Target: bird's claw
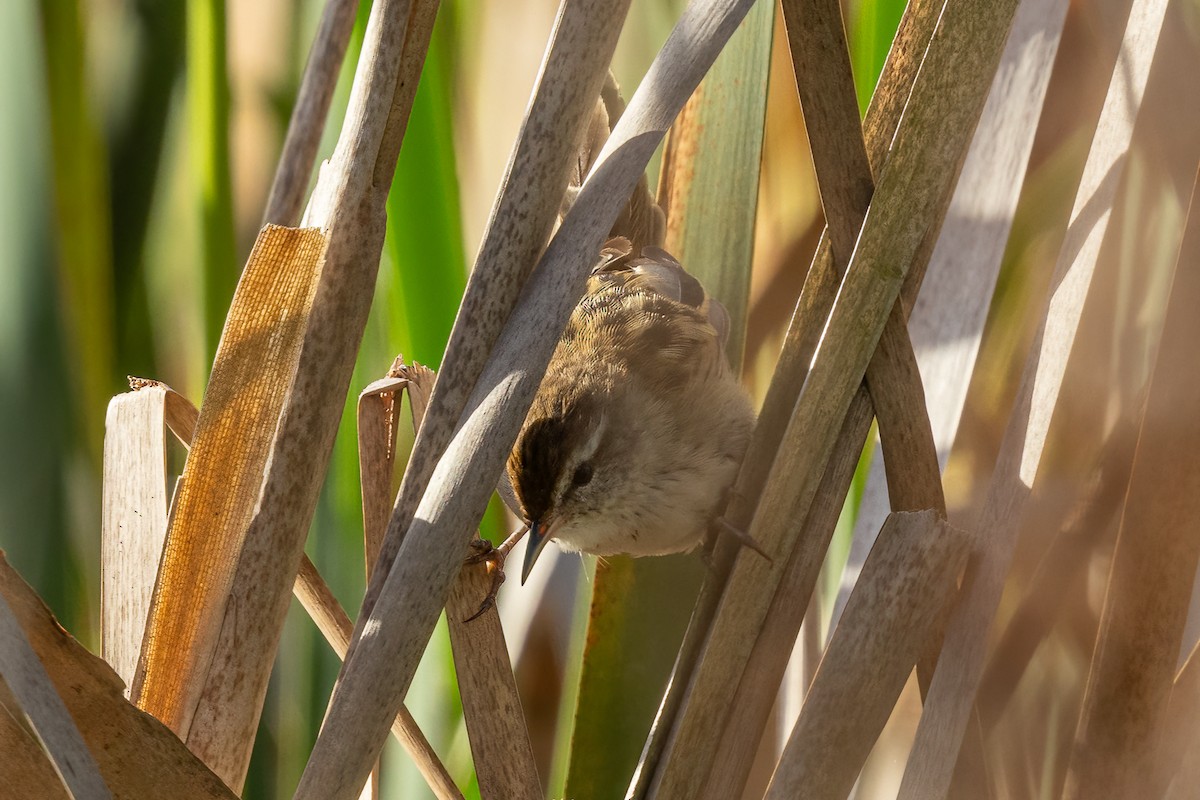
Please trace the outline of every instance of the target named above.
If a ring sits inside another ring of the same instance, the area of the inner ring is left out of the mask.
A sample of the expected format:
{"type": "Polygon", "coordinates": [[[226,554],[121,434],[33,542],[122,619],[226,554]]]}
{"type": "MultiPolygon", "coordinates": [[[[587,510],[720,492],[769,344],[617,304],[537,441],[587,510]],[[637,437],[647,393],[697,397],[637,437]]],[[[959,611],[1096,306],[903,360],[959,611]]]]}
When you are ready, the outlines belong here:
{"type": "Polygon", "coordinates": [[[480,564],[486,564],[488,572],[491,573],[491,584],[488,593],[475,613],[463,620],[465,624],[473,621],[495,607],[496,596],[506,577],[503,567],[508,551],[502,547],[496,548],[489,540],[477,539],[471,542],[471,548],[474,552],[465,559],[465,564],[471,565],[480,564]]]}

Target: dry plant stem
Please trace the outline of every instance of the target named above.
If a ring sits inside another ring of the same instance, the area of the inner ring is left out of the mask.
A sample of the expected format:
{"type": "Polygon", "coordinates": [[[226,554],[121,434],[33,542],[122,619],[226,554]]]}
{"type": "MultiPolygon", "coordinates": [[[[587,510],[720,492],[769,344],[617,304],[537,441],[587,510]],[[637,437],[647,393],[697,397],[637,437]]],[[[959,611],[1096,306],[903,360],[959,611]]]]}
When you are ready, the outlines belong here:
{"type": "MultiPolygon", "coordinates": [[[[307,556],[303,556],[294,589],[295,595],[339,658],[344,660],[353,631],[351,620],[307,556]]],[[[463,795],[408,710],[402,706],[391,726],[392,735],[403,745],[438,800],[462,800],[463,795]]]]}
{"type": "MultiPolygon", "coordinates": [[[[840,3],[835,0],[785,0],[782,4],[797,86],[804,112],[833,254],[834,268],[839,277],[843,276],[873,194],[874,184],[859,121],[848,51],[843,30],[840,3]]],[[[903,305],[898,302],[890,314],[877,350],[867,369],[867,380],[880,425],[881,438],[888,449],[889,484],[894,510],[945,509],[939,470],[929,422],[925,412],[924,392],[908,333],[903,305]]]]}
{"type": "Polygon", "coordinates": [[[62,781],[76,800],[102,800],[112,797],[96,764],[71,716],[38,658],[7,601],[0,595],[0,677],[7,686],[51,759],[62,781]]]}
{"type": "Polygon", "coordinates": [[[1200,467],[1200,418],[1181,409],[1200,409],[1200,374],[1183,366],[1193,364],[1197,329],[1195,311],[1200,301],[1200,189],[1198,182],[1192,194],[1191,213],[1178,260],[1130,479],[1127,498],[1114,554],[1098,637],[1064,793],[1066,800],[1100,797],[1160,796],[1167,782],[1159,771],[1159,752],[1187,610],[1200,556],[1196,520],[1200,518],[1200,467]]]}
{"type": "MultiPolygon", "coordinates": [[[[300,565],[293,588],[293,593],[339,658],[344,660],[352,633],[352,622],[310,559],[302,553],[300,565]]],[[[461,800],[462,794],[406,707],[401,708],[392,726],[393,735],[405,748],[438,800],[461,800]]],[[[192,403],[165,385],[156,383],[166,394],[169,421],[174,418],[172,430],[184,447],[190,449],[198,411],[192,403]]],[[[362,396],[372,396],[385,390],[397,391],[407,386],[413,399],[414,414],[423,409],[424,388],[417,388],[406,379],[397,378],[374,382],[363,391],[362,396]]],[[[417,371],[425,369],[416,364],[417,371]]],[[[360,424],[363,417],[360,406],[360,424]]]]}
{"type": "Polygon", "coordinates": [[[422,424],[413,446],[381,551],[364,599],[364,613],[372,608],[436,465],[447,446],[485,362],[553,228],[575,151],[603,84],[630,0],[563,0],[532,99],[464,293],[430,403],[428,424],[422,424]]]}
{"type": "Polygon", "coordinates": [[[1077,195],[1068,232],[1051,283],[1057,288],[1051,297],[1026,368],[978,523],[979,558],[968,567],[962,602],[951,617],[941,658],[944,667],[934,677],[900,792],[900,800],[927,800],[944,796],[950,784],[957,753],[970,714],[983,669],[988,631],[993,619],[1011,561],[1020,520],[1044,449],[1045,439],[1107,224],[1129,141],[1167,4],[1166,0],[1150,0],[1136,5],[1131,13],[1117,65],[1077,195]]]}
{"type": "MultiPolygon", "coordinates": [[[[929,264],[925,289],[914,303],[909,326],[928,394],[926,400],[940,463],[943,467],[954,439],[983,328],[1025,174],[1061,34],[1067,6],[1067,0],[1034,0],[1020,4],[1000,65],[929,264]]],[[[884,481],[885,459],[874,459],[866,490],[859,509],[851,551],[831,620],[831,635],[858,572],[889,509],[890,481],[884,481]]]]}
{"type": "Polygon", "coordinates": [[[168,498],[167,491],[165,407],[168,390],[161,386],[148,386],[143,389],[115,396],[109,403],[105,423],[101,550],[102,655],[128,686],[133,682],[167,527],[168,498]]]}
{"type": "MultiPolygon", "coordinates": [[[[463,558],[562,329],[583,288],[585,278],[603,240],[645,170],[647,162],[672,121],[750,6],[748,1],[712,2],[692,3],[668,39],[613,132],[573,206],[543,256],[468,401],[467,414],[435,470],[383,588],[354,643],[296,796],[306,800],[349,800],[361,786],[382,743],[382,730],[402,699],[463,558]]],[[[609,17],[592,20],[601,29],[613,24],[609,17]]]]}
{"type": "MultiPolygon", "coordinates": [[[[827,230],[821,237],[765,399],[727,511],[729,522],[745,529],[756,506],[813,355],[823,323],[838,289],[827,230]]],[[[741,548],[736,542],[721,540],[712,556],[711,574],[703,586],[676,663],[671,682],[664,697],[627,796],[631,798],[647,797],[669,739],[673,735],[695,665],[698,659],[735,555],[741,548]]],[[[871,163],[881,164],[892,138],[944,0],[914,0],[907,9],[863,125],[871,163]]]]}
{"type": "Polygon", "coordinates": [[[325,5],[292,112],[284,144],[264,213],[263,224],[295,225],[300,217],[332,98],[351,35],[359,2],[355,0],[326,0],[325,5]]]}
{"type": "Polygon", "coordinates": [[[820,665],[766,795],[767,800],[801,797],[833,800],[846,797],[920,654],[930,639],[956,589],[957,578],[970,548],[966,533],[950,528],[938,512],[925,511],[890,515],[867,562],[846,614],[845,624],[836,632],[820,665]]]}
{"type": "Polygon", "coordinates": [[[238,786],[243,779],[266,690],[272,659],[277,648],[304,542],[327,466],[374,289],[386,223],[385,202],[400,143],[397,135],[411,107],[437,7],[437,0],[383,0],[373,6],[343,131],[330,163],[324,166],[308,214],[308,223],[320,227],[326,236],[326,253],[290,392],[279,420],[259,498],[237,569],[227,618],[188,743],[238,786]]]}
{"type": "MultiPolygon", "coordinates": [[[[464,565],[452,589],[446,608],[460,694],[478,782],[483,798],[539,798],[542,793],[531,746],[499,616],[493,606],[466,623],[478,611],[480,600],[490,591],[492,580],[484,563],[464,565]]],[[[399,415],[398,389],[403,385],[409,388],[414,429],[420,431],[434,377],[433,371],[418,365],[408,368],[397,362],[390,374],[405,375],[376,381],[359,396],[359,445],[368,565],[372,565],[390,516],[396,426],[399,415]]]]}
{"type": "Polygon", "coordinates": [[[538,775],[523,711],[497,610],[494,605],[469,621],[478,612],[481,599],[487,595],[493,583],[486,564],[466,564],[452,587],[446,606],[450,637],[465,719],[481,795],[484,800],[540,800],[544,795],[538,775]]]}
{"type": "MultiPolygon", "coordinates": [[[[825,329],[824,336],[801,392],[750,528],[750,535],[778,555],[792,550],[799,532],[793,521],[805,518],[835,445],[835,439],[909,269],[930,225],[939,217],[984,101],[1016,3],[1005,1],[969,9],[956,5],[945,9],[918,76],[848,269],[825,329]]],[[[689,686],[690,702],[684,710],[660,777],[658,798],[694,798],[704,778],[690,765],[715,761],[716,740],[723,728],[729,707],[728,685],[739,680],[784,569],[781,557],[770,563],[738,555],[705,647],[704,657],[689,686]]]]}
{"type": "Polygon", "coordinates": [[[823,556],[828,547],[860,456],[863,437],[871,419],[871,404],[866,388],[860,386],[844,422],[831,459],[826,468],[796,547],[791,553],[759,633],[747,658],[743,676],[732,693],[728,718],[719,741],[720,762],[711,767],[701,797],[705,799],[739,796],[751,768],[759,732],[769,715],[811,600],[823,556]]]}

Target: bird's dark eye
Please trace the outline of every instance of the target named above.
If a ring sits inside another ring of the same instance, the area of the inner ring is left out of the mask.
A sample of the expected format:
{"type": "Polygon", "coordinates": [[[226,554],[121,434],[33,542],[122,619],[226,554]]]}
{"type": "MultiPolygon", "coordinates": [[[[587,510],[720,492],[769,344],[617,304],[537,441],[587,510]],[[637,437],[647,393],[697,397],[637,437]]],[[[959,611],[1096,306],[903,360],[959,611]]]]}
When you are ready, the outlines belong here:
{"type": "Polygon", "coordinates": [[[572,480],[573,486],[578,487],[584,486],[592,480],[593,474],[593,468],[591,464],[585,462],[577,467],[573,475],[572,480]]]}

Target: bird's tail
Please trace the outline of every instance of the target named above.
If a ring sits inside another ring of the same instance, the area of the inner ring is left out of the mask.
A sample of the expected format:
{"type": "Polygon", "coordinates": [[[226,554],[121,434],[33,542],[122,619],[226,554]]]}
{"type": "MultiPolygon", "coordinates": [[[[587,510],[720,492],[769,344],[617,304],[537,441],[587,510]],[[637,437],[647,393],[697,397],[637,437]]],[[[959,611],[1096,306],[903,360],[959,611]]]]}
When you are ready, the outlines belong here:
{"type": "MultiPolygon", "coordinates": [[[[625,108],[625,104],[614,77],[610,71],[577,150],[576,160],[572,165],[567,188],[559,213],[560,221],[575,202],[583,182],[625,108]]],[[[662,247],[665,235],[665,215],[649,191],[647,179],[643,174],[629,200],[611,229],[610,236],[627,238],[636,252],[645,246],[662,247]]]]}

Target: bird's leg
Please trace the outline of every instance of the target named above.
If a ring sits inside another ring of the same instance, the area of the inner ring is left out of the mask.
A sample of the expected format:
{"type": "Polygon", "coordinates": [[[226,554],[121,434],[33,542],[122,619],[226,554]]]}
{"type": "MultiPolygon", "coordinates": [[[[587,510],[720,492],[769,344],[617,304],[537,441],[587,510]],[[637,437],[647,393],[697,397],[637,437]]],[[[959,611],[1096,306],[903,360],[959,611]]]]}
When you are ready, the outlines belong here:
{"type": "Polygon", "coordinates": [[[492,576],[492,582],[489,590],[478,610],[463,622],[469,622],[475,620],[495,605],[495,598],[506,577],[503,567],[508,554],[528,531],[530,526],[525,524],[509,536],[497,547],[487,540],[477,538],[471,542],[471,548],[474,552],[464,560],[466,564],[486,564],[489,572],[492,576]]]}

